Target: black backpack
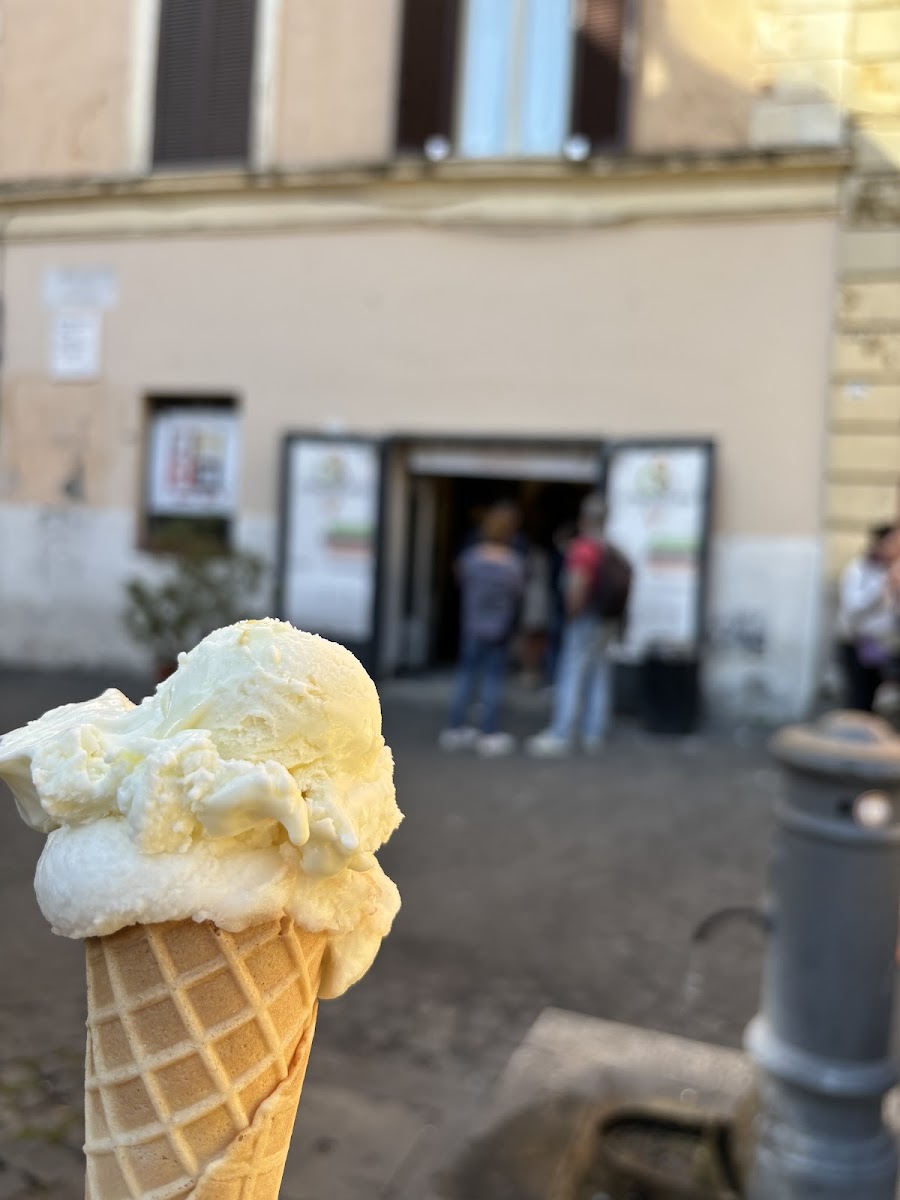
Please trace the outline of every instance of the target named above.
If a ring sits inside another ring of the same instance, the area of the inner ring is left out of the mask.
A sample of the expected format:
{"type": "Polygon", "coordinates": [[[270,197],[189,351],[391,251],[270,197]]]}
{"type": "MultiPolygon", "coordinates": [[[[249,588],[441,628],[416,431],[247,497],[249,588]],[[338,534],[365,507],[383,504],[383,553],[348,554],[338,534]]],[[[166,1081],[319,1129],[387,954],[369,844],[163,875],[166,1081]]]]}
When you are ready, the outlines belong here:
{"type": "Polygon", "coordinates": [[[632,581],[633,572],[630,562],[620,550],[609,542],[604,542],[600,548],[601,558],[594,582],[587,609],[604,620],[623,620],[626,615],[632,581]]]}

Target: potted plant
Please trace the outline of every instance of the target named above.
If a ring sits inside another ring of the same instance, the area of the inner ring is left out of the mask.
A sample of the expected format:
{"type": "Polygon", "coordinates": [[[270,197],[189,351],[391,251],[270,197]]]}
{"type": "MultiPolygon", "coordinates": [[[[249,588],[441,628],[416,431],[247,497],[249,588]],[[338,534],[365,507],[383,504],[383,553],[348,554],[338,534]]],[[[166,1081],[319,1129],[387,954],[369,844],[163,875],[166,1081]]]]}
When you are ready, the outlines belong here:
{"type": "Polygon", "coordinates": [[[155,583],[137,577],[126,582],[126,604],[123,614],[123,622],[129,634],[152,653],[157,680],[161,681],[175,670],[178,653],[191,648],[214,629],[248,617],[265,566],[259,557],[244,551],[225,550],[202,539],[187,537],[173,529],[165,541],[156,540],[155,548],[163,550],[172,545],[165,575],[155,583]]]}

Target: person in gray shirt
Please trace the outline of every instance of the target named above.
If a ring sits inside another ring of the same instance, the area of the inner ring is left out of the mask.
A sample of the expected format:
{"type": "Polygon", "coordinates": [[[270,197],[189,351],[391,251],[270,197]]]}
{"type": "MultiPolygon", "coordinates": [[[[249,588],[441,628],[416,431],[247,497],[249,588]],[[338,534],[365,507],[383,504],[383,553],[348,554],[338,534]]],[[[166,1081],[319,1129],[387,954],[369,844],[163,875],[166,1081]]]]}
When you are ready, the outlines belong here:
{"type": "Polygon", "coordinates": [[[512,736],[499,730],[500,712],[511,641],[518,622],[525,582],[523,557],[512,548],[519,524],[519,514],[513,505],[503,502],[490,509],[484,521],[479,542],[462,553],[455,568],[462,592],[461,631],[461,653],[448,727],[440,733],[441,748],[450,751],[473,747],[487,757],[509,753],[516,746],[512,736]],[[467,725],[467,716],[480,684],[481,718],[477,728],[467,725]]]}

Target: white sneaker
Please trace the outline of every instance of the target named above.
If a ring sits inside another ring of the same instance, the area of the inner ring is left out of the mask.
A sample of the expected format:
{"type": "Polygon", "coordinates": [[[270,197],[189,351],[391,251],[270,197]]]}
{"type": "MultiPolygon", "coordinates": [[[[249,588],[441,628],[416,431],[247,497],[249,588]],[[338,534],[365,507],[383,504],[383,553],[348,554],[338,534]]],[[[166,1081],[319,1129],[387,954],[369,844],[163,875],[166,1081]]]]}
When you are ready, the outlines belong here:
{"type": "Polygon", "coordinates": [[[446,752],[455,752],[470,749],[475,746],[479,738],[478,730],[470,727],[446,728],[439,734],[438,743],[440,748],[446,752]]]}
{"type": "Polygon", "coordinates": [[[582,750],[585,755],[592,756],[596,756],[603,752],[606,746],[606,737],[602,736],[598,738],[582,739],[582,750]]]}
{"type": "Polygon", "coordinates": [[[562,758],[569,754],[571,747],[568,741],[555,735],[551,730],[546,730],[529,739],[526,745],[526,751],[532,757],[555,758],[562,758]]]}
{"type": "Polygon", "coordinates": [[[508,755],[516,749],[516,739],[509,733],[498,732],[490,734],[484,734],[477,738],[476,749],[478,754],[484,757],[498,757],[508,755]]]}

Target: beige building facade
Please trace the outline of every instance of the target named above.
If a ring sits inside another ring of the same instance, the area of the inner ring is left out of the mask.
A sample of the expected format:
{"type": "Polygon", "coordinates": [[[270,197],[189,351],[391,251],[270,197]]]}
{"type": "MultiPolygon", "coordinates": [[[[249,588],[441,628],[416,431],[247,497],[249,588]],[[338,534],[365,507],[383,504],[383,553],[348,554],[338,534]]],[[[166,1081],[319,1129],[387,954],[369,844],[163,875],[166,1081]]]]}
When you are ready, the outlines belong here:
{"type": "Polygon", "coordinates": [[[229,398],[241,433],[233,541],[261,552],[274,576],[280,538],[280,447],[289,430],[401,438],[389,456],[378,637],[381,671],[411,666],[406,635],[414,446],[490,437],[493,447],[582,445],[629,438],[710,438],[718,448],[709,577],[706,687],[718,707],[737,716],[779,719],[804,712],[820,680],[828,637],[829,583],[872,522],[896,515],[900,439],[900,242],[895,171],[900,148],[900,3],[830,0],[649,0],[622,6],[620,26],[604,24],[615,4],[556,5],[587,47],[592,35],[619,72],[613,142],[586,139],[580,126],[547,131],[550,103],[528,106],[528,96],[584,87],[576,53],[559,40],[558,77],[537,78],[520,26],[497,152],[485,152],[489,107],[478,67],[487,8],[476,0],[456,5],[455,77],[445,131],[418,154],[402,144],[404,89],[409,89],[410,12],[397,0],[259,0],[245,5],[245,107],[229,126],[208,117],[210,146],[231,146],[239,124],[240,161],[172,161],[197,153],[159,95],[179,66],[164,24],[180,15],[166,0],[89,0],[96,20],[60,0],[3,0],[0,45],[0,223],[4,319],[0,411],[0,658],[40,664],[140,661],[121,624],[124,580],[160,569],[145,544],[148,419],[154,400],[229,398]]]}

